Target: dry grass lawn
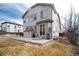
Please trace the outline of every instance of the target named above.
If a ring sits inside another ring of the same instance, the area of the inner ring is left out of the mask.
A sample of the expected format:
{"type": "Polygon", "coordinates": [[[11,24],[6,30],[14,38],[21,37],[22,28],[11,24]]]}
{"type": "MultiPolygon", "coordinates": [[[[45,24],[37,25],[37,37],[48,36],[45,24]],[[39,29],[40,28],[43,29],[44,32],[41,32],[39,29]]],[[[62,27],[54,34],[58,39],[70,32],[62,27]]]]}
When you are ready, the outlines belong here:
{"type": "Polygon", "coordinates": [[[27,43],[22,43],[18,41],[8,38],[9,37],[0,36],[0,55],[4,55],[2,56],[6,55],[10,56],[9,55],[15,56],[14,55],[18,56],[19,55],[25,55],[38,56],[43,56],[41,55],[45,56],[43,55],[47,56],[51,55],[49,56],[64,56],[62,55],[66,56],[67,54],[67,56],[76,54],[75,53],[75,49],[74,51],[75,46],[63,44],[64,43],[54,42],[55,43],[51,42],[42,46],[37,46],[33,44],[27,43]]]}

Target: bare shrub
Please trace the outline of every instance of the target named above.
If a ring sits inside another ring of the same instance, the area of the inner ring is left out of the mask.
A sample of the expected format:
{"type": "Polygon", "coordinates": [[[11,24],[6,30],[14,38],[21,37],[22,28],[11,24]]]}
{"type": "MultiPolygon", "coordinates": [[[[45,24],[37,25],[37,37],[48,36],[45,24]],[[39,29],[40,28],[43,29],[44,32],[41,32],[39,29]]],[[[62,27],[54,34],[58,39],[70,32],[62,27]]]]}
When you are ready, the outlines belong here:
{"type": "Polygon", "coordinates": [[[71,7],[70,13],[68,17],[65,17],[66,23],[65,21],[66,25],[64,26],[66,33],[67,31],[67,35],[66,35],[71,43],[75,45],[79,45],[77,44],[78,38],[78,37],[77,33],[79,29],[79,18],[78,13],[77,15],[71,7]],[[68,18],[68,19],[67,20],[67,18],[68,18]]]}

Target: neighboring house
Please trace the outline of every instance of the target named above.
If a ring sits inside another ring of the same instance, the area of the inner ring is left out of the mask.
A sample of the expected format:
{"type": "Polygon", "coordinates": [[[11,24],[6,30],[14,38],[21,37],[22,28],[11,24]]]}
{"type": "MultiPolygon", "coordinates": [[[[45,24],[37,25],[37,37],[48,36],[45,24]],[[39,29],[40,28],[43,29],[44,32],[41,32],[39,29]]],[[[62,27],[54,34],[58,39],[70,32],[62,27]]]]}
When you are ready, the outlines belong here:
{"type": "Polygon", "coordinates": [[[1,24],[0,26],[0,31],[1,29],[1,24]]]}
{"type": "Polygon", "coordinates": [[[24,37],[36,38],[34,37],[39,38],[43,38],[44,39],[49,38],[50,39],[58,37],[60,32],[61,32],[61,26],[60,17],[56,10],[54,6],[54,4],[42,3],[38,3],[36,4],[26,11],[24,15],[22,17],[23,21],[24,33],[24,37]]]}
{"type": "Polygon", "coordinates": [[[2,31],[1,30],[1,24],[0,27],[0,35],[2,31]]]}
{"type": "Polygon", "coordinates": [[[1,23],[1,30],[7,33],[8,34],[18,34],[23,32],[23,26],[19,24],[11,22],[5,22],[1,23]]]}

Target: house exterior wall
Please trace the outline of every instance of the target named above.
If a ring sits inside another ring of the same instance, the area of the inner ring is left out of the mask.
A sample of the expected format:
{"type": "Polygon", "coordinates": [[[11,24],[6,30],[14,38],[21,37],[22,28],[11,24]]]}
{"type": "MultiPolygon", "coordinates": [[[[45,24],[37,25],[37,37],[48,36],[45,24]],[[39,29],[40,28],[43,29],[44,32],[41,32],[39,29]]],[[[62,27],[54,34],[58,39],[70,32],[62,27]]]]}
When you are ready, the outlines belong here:
{"type": "Polygon", "coordinates": [[[40,25],[43,24],[45,25],[45,33],[44,37],[46,38],[48,36],[46,36],[49,31],[49,28],[51,28],[50,37],[53,38],[60,36],[59,35],[60,30],[60,26],[58,17],[57,13],[55,13],[53,9],[51,7],[47,6],[36,6],[35,8],[29,9],[29,13],[28,11],[27,15],[25,15],[25,18],[24,16],[23,21],[26,21],[23,23],[24,31],[24,37],[32,37],[31,34],[31,32],[27,31],[25,31],[27,27],[28,27],[32,26],[30,27],[36,26],[37,30],[36,31],[38,35],[36,36],[40,38],[43,36],[40,36],[40,25]],[[37,22],[43,21],[44,20],[53,20],[55,22],[47,23],[41,23],[37,25],[37,22]],[[35,20],[31,20],[31,21],[27,18],[32,15],[33,15],[36,14],[37,19],[35,20]],[[40,15],[41,11],[47,12],[46,13],[47,16],[43,18],[40,18],[40,15]],[[28,21],[27,22],[27,20],[28,20],[28,21]]]}
{"type": "Polygon", "coordinates": [[[1,31],[1,27],[0,25],[0,29],[1,31]]]}
{"type": "MultiPolygon", "coordinates": [[[[37,20],[31,21],[24,23],[23,22],[24,29],[25,31],[26,27],[33,26],[35,26],[37,22],[42,21],[40,20],[51,19],[52,15],[51,17],[51,10],[53,10],[49,7],[41,6],[37,6],[39,7],[36,7],[30,10],[30,12],[25,16],[24,21],[27,21],[29,15],[30,16],[36,14],[37,18],[37,20]],[[40,16],[40,12],[43,11],[47,12],[47,17],[41,19],[40,16]]],[[[28,36],[30,34],[28,32],[25,32],[24,33],[24,37],[30,37],[32,36],[28,36]],[[27,35],[26,34],[27,33],[28,33],[27,35]]],[[[37,27],[37,31],[39,31],[39,27],[38,26],[40,25],[37,25],[38,29],[37,27]]],[[[39,37],[39,32],[38,35],[39,37]]],[[[46,31],[47,31],[47,30],[46,29],[46,31]]]]}
{"type": "Polygon", "coordinates": [[[49,19],[51,19],[51,8],[49,7],[42,6],[38,6],[30,10],[30,12],[25,16],[24,20],[27,21],[29,15],[30,16],[36,14],[37,18],[38,19],[34,21],[30,21],[26,23],[22,23],[24,24],[24,29],[27,25],[28,26],[36,25],[36,23],[42,20],[49,19]],[[40,12],[42,11],[46,11],[48,15],[48,16],[42,19],[40,17],[40,12]]]}
{"type": "Polygon", "coordinates": [[[54,21],[52,24],[52,37],[54,37],[54,38],[59,36],[60,31],[61,33],[59,21],[57,14],[55,14],[52,10],[52,18],[54,21]]]}

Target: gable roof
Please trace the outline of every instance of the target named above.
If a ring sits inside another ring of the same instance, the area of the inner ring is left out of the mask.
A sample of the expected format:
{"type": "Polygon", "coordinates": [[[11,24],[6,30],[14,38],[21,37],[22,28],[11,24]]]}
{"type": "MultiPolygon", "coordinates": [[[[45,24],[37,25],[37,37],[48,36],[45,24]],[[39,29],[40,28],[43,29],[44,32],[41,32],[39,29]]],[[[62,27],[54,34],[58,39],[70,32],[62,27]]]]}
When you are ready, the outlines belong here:
{"type": "Polygon", "coordinates": [[[23,19],[25,16],[29,11],[29,10],[34,8],[38,6],[47,6],[51,7],[54,11],[56,13],[57,13],[56,8],[55,10],[54,4],[48,3],[38,3],[34,5],[32,7],[26,11],[22,17],[23,19]]]}
{"type": "Polygon", "coordinates": [[[22,25],[17,23],[11,22],[2,22],[4,23],[0,23],[3,24],[7,23],[12,24],[22,26],[22,25]]]}

